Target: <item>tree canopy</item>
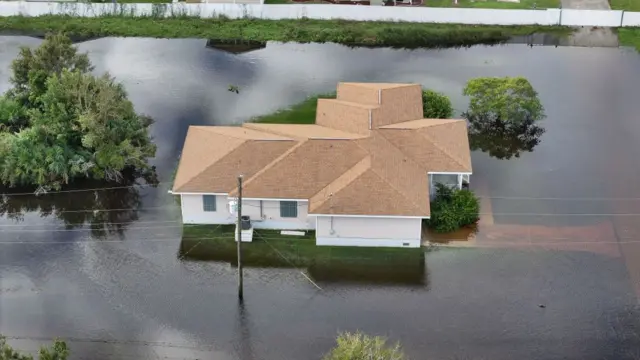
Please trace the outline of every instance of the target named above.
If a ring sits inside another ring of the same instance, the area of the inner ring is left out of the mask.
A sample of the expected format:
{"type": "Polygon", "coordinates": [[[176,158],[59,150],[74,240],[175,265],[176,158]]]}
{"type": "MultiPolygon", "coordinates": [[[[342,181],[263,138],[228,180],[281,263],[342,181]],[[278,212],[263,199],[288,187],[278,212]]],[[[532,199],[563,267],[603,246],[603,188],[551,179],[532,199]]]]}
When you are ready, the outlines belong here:
{"type": "Polygon", "coordinates": [[[526,119],[537,121],[546,117],[544,109],[538,97],[538,94],[526,78],[520,77],[506,77],[502,78],[494,77],[484,77],[469,80],[464,89],[463,94],[470,97],[470,105],[468,111],[469,115],[476,116],[484,116],[497,117],[505,121],[515,122],[517,123],[522,122],[526,119]]]}
{"type": "Polygon", "coordinates": [[[156,148],[149,135],[150,118],[137,114],[122,85],[118,83],[108,74],[94,76],[91,72],[93,68],[86,54],[79,54],[68,37],[59,34],[47,36],[42,44],[34,50],[24,47],[12,64],[11,88],[0,99],[0,182],[7,186],[32,186],[57,189],[77,179],[87,179],[113,181],[122,181],[124,171],[128,169],[150,170],[147,160],[155,155],[156,148]]]}
{"type": "Polygon", "coordinates": [[[424,90],[422,94],[424,118],[431,119],[450,119],[453,115],[453,107],[451,102],[449,98],[445,95],[441,93],[430,90],[424,90]]]}

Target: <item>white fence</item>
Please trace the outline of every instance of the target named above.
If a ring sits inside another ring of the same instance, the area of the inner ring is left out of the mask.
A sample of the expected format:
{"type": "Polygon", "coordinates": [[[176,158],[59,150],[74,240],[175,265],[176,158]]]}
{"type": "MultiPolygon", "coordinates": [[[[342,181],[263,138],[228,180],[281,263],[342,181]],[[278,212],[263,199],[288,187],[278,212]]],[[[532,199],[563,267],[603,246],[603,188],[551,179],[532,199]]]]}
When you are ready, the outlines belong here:
{"type": "Polygon", "coordinates": [[[183,14],[205,18],[217,17],[222,15],[231,18],[257,18],[274,20],[307,18],[312,19],[338,19],[368,21],[397,21],[427,23],[446,23],[488,25],[553,25],[576,26],[621,27],[640,27],[640,12],[627,12],[615,10],[581,10],[559,9],[534,10],[473,9],[451,8],[401,7],[339,5],[305,5],[301,4],[281,5],[225,4],[187,4],[183,3],[163,4],[137,3],[133,4],[88,3],[15,2],[0,1],[0,16],[36,16],[52,14],[63,14],[84,17],[94,17],[103,15],[158,16],[167,16],[183,14]]]}

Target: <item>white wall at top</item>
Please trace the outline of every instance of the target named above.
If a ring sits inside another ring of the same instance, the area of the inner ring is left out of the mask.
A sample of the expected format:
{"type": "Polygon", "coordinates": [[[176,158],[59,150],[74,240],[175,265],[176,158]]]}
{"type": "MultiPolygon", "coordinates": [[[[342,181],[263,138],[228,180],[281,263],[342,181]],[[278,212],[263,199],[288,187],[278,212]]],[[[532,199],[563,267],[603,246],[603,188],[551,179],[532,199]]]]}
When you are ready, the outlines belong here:
{"type": "Polygon", "coordinates": [[[624,12],[623,16],[622,14],[623,20],[623,27],[640,27],[640,12],[624,12]]]}
{"type": "Polygon", "coordinates": [[[351,246],[396,247],[419,247],[421,242],[422,219],[416,218],[394,218],[372,217],[362,217],[318,216],[316,230],[316,245],[351,246]]]}
{"type": "Polygon", "coordinates": [[[139,3],[130,4],[33,2],[15,1],[0,1],[0,16],[11,16],[15,15],[36,16],[51,14],[64,14],[83,17],[93,17],[108,14],[121,14],[137,16],[154,14],[159,15],[185,14],[205,18],[210,18],[222,15],[233,18],[292,19],[306,18],[315,19],[339,19],[369,21],[399,21],[429,23],[447,23],[493,25],[535,25],[595,26],[612,27],[627,26],[640,26],[640,12],[625,12],[612,10],[573,10],[567,9],[523,10],[448,8],[369,6],[346,5],[321,5],[286,4],[278,5],[248,4],[227,4],[213,3],[189,4],[183,3],[161,4],[139,3]]]}
{"type": "Polygon", "coordinates": [[[260,200],[244,200],[242,212],[245,215],[250,216],[254,228],[259,229],[275,229],[298,230],[311,230],[315,229],[315,217],[308,215],[308,202],[304,201],[298,201],[297,218],[284,218],[280,216],[280,201],[274,200],[262,200],[262,216],[261,218],[260,200]]]}
{"type": "Polygon", "coordinates": [[[596,26],[594,25],[606,27],[618,27],[621,25],[622,17],[622,11],[616,10],[582,10],[564,9],[562,12],[562,18],[561,20],[562,24],[577,26],[596,26]]]}
{"type": "MultiPolygon", "coordinates": [[[[242,211],[243,215],[250,216],[254,228],[273,229],[310,230],[315,229],[315,216],[308,216],[308,202],[298,202],[298,216],[295,218],[282,218],[280,215],[280,201],[264,200],[262,210],[263,217],[261,219],[260,204],[260,200],[244,200],[242,211]]],[[[225,195],[216,195],[216,212],[205,212],[203,209],[203,196],[198,194],[191,195],[181,195],[181,208],[183,223],[188,224],[234,224],[237,220],[237,214],[231,214],[229,206],[229,198],[225,195]]]]}

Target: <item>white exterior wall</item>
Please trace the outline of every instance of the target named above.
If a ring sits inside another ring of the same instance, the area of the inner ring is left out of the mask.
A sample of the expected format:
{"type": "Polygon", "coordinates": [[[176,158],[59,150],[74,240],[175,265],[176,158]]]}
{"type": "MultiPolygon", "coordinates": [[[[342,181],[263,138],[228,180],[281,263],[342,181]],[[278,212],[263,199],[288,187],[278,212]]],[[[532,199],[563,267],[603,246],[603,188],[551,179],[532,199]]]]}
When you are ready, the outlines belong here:
{"type": "Polygon", "coordinates": [[[583,10],[565,9],[562,13],[562,24],[569,24],[573,26],[595,26],[592,24],[599,24],[596,26],[611,27],[619,27],[622,23],[622,11],[618,10],[583,10]]]}
{"type": "Polygon", "coordinates": [[[203,211],[203,196],[199,194],[197,195],[180,195],[181,199],[181,208],[183,223],[186,224],[231,224],[235,223],[235,220],[229,211],[228,198],[226,195],[216,195],[216,212],[207,212],[203,211]]]}
{"type": "Polygon", "coordinates": [[[595,26],[612,27],[640,25],[640,12],[625,12],[614,10],[575,10],[571,9],[521,10],[448,8],[368,6],[348,5],[321,5],[286,4],[278,5],[246,4],[205,4],[187,4],[183,3],[165,4],[136,3],[132,4],[85,3],[32,2],[14,1],[0,1],[0,16],[37,16],[51,14],[63,14],[84,17],[94,17],[109,14],[131,16],[152,15],[156,16],[182,14],[205,18],[217,17],[221,15],[233,18],[292,19],[308,18],[313,19],[338,19],[368,21],[399,21],[429,23],[449,23],[485,25],[535,25],[595,26]]]}
{"type": "Polygon", "coordinates": [[[284,218],[280,216],[280,200],[262,200],[262,219],[260,215],[260,200],[243,200],[243,215],[247,215],[251,218],[253,227],[257,229],[274,229],[297,230],[311,230],[315,229],[315,217],[308,215],[308,201],[298,201],[298,218],[284,218]]]}
{"type": "Polygon", "coordinates": [[[640,27],[640,12],[625,12],[622,16],[623,20],[623,27],[640,27]]]}
{"type": "MultiPolygon", "coordinates": [[[[300,230],[311,230],[315,229],[315,216],[308,216],[308,201],[298,201],[298,218],[284,218],[280,217],[280,202],[275,200],[263,200],[263,218],[260,217],[260,200],[244,200],[242,209],[243,215],[250,216],[254,228],[273,229],[300,230]]],[[[230,212],[229,203],[229,197],[226,195],[216,195],[216,212],[207,212],[203,211],[203,194],[191,194],[189,195],[181,195],[181,208],[183,223],[188,224],[234,224],[237,220],[237,215],[230,212]]]]}
{"type": "Polygon", "coordinates": [[[363,217],[317,216],[316,239],[316,245],[351,246],[378,247],[420,247],[421,243],[422,223],[422,219],[401,217],[394,218],[386,217],[363,217]],[[331,221],[333,217],[333,226],[331,221]]]}

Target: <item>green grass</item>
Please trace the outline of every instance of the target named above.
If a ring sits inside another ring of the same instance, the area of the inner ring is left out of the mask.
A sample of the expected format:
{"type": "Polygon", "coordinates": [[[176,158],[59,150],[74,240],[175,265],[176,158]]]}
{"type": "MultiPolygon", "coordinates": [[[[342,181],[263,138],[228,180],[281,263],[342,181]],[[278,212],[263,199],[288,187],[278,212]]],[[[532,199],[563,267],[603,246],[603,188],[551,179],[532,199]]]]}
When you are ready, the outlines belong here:
{"type": "Polygon", "coordinates": [[[640,1],[636,0],[610,0],[611,9],[616,10],[638,11],[640,11],[640,1]]]}
{"type": "MultiPolygon", "coordinates": [[[[619,28],[618,31],[619,43],[624,46],[631,46],[636,48],[640,53],[640,28],[619,28]]],[[[640,11],[640,0],[611,0],[610,3],[612,9],[617,10],[640,11]]]]}
{"type": "Polygon", "coordinates": [[[472,0],[459,0],[457,5],[454,4],[454,0],[425,0],[425,6],[432,7],[450,7],[473,8],[509,9],[534,9],[534,5],[536,9],[556,8],[560,8],[560,0],[522,0],[518,3],[505,2],[501,2],[494,0],[485,0],[487,1],[479,0],[474,1],[472,0]]]}
{"type": "Polygon", "coordinates": [[[315,122],[317,100],[320,98],[335,98],[336,94],[332,93],[330,94],[323,94],[310,97],[302,102],[292,106],[293,107],[278,110],[274,113],[253,118],[249,122],[276,124],[314,124],[315,122]]]}
{"type": "MultiPolygon", "coordinates": [[[[248,266],[265,267],[307,267],[330,262],[363,263],[382,265],[399,265],[409,262],[414,262],[418,264],[423,257],[423,249],[391,248],[374,248],[331,246],[315,246],[315,232],[309,231],[304,237],[281,235],[279,230],[259,230],[255,229],[252,243],[243,243],[243,263],[248,266]]],[[[237,257],[237,245],[234,239],[235,225],[185,225],[183,229],[183,236],[180,251],[181,258],[197,260],[206,260],[225,261],[235,264],[237,257]]]]}
{"type": "MultiPolygon", "coordinates": [[[[495,44],[508,40],[511,36],[544,33],[563,35],[571,33],[570,28],[535,26],[473,26],[465,25],[376,22],[360,22],[336,20],[270,20],[248,19],[231,20],[223,18],[213,19],[206,19],[177,15],[166,18],[159,15],[146,17],[134,17],[127,15],[126,4],[122,4],[120,13],[125,14],[90,18],[84,18],[62,15],[51,15],[36,17],[13,16],[0,18],[0,29],[3,33],[34,35],[61,31],[73,36],[89,37],[102,36],[174,38],[195,38],[225,40],[242,40],[296,42],[331,42],[350,45],[395,47],[402,48],[435,48],[465,46],[480,44],[495,44]]],[[[158,12],[165,11],[159,7],[158,12]]]]}

